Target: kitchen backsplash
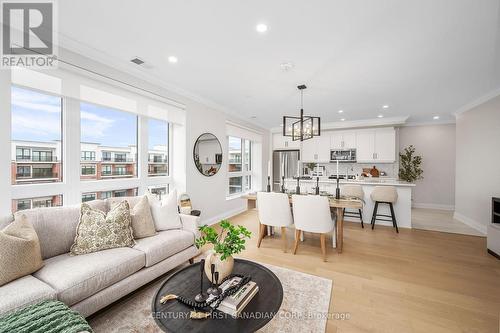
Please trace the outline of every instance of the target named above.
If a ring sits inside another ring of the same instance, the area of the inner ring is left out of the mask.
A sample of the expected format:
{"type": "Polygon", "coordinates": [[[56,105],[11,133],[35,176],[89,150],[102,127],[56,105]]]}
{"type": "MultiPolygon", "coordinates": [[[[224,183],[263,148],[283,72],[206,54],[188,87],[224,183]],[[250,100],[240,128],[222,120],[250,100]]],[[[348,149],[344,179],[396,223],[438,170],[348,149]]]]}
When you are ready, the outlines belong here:
{"type": "MultiPolygon", "coordinates": [[[[339,174],[346,174],[346,170],[348,169],[350,175],[355,174],[361,174],[363,168],[370,168],[370,170],[374,166],[380,171],[386,171],[387,177],[394,178],[398,178],[398,174],[399,170],[398,167],[398,163],[375,164],[363,163],[339,163],[339,174]]],[[[336,174],[336,163],[319,163],[320,166],[325,166],[326,176],[336,174]]]]}

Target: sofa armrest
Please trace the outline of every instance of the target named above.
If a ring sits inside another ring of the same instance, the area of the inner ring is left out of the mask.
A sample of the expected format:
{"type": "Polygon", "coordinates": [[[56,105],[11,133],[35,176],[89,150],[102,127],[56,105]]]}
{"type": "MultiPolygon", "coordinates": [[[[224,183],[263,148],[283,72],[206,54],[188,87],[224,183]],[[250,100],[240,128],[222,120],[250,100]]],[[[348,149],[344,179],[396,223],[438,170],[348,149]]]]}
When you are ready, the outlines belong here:
{"type": "Polygon", "coordinates": [[[190,231],[195,235],[195,239],[200,238],[201,234],[198,229],[198,223],[200,219],[199,217],[190,215],[183,214],[179,214],[182,224],[183,231],[184,230],[190,231]]]}

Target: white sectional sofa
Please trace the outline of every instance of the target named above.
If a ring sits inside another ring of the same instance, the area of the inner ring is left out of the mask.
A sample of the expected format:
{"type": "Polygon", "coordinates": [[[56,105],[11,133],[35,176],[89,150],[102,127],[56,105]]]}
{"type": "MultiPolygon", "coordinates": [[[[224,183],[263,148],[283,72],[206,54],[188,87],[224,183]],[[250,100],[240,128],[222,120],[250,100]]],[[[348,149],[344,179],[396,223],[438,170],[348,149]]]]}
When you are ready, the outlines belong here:
{"type": "MultiPolygon", "coordinates": [[[[31,275],[18,279],[0,287],[0,315],[6,314],[28,305],[47,299],[58,299],[85,316],[90,315],[199,254],[199,250],[194,245],[195,237],[198,237],[198,217],[181,214],[182,229],[163,231],[154,236],[136,240],[137,244],[132,248],[127,247],[111,249],[84,255],[70,256],[69,251],[74,240],[81,210],[79,206],[43,208],[22,211],[17,213],[26,215],[38,234],[44,265],[41,269],[31,275]]],[[[96,200],[88,203],[93,207],[105,211],[109,210],[109,203],[105,200],[96,200]]],[[[132,209],[141,197],[128,197],[122,199],[128,201],[132,209]]]]}

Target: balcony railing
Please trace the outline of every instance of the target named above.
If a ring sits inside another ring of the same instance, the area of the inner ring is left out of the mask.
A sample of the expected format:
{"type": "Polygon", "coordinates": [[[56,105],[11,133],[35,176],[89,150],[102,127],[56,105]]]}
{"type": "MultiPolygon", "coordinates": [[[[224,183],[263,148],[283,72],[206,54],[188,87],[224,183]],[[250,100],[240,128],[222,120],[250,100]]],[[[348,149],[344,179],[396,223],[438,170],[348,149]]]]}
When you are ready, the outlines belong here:
{"type": "Polygon", "coordinates": [[[105,177],[116,176],[133,176],[134,174],[134,172],[133,171],[129,171],[121,172],[114,171],[112,172],[101,172],[101,176],[105,177]]]}
{"type": "Polygon", "coordinates": [[[17,161],[22,161],[41,162],[57,162],[57,160],[58,160],[56,156],[19,156],[19,155],[15,157],[17,161]]]}
{"type": "Polygon", "coordinates": [[[130,158],[103,158],[102,161],[105,162],[115,162],[119,163],[134,162],[134,159],[130,158]]]}
{"type": "Polygon", "coordinates": [[[20,174],[16,174],[16,179],[49,179],[58,178],[58,173],[52,173],[34,174],[30,174],[18,173],[20,174]]]}
{"type": "Polygon", "coordinates": [[[149,162],[152,163],[167,163],[167,158],[149,158],[149,162]]]}

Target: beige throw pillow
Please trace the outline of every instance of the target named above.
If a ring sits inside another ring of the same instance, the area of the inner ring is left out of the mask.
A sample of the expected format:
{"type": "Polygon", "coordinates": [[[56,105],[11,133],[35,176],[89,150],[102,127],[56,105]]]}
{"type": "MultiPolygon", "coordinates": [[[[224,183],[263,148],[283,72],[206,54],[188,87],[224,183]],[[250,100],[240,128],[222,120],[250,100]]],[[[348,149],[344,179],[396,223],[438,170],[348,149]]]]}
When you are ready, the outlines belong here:
{"type": "MultiPolygon", "coordinates": [[[[143,196],[131,211],[131,216],[132,226],[134,238],[138,239],[152,236],[156,235],[156,231],[154,221],[152,215],[151,210],[147,196],[143,196]]],[[[113,204],[112,207],[113,207],[117,204],[113,204]]]]}
{"type": "Polygon", "coordinates": [[[0,231],[0,286],[17,279],[32,273],[40,269],[43,265],[39,241],[37,234],[25,214],[17,217],[15,221],[11,223],[4,229],[0,231]]]}
{"type": "Polygon", "coordinates": [[[131,247],[135,245],[131,225],[131,219],[128,201],[123,201],[111,209],[107,215],[103,212],[99,210],[91,208],[88,204],[82,203],[81,207],[80,218],[74,243],[71,247],[70,252],[71,255],[77,255],[95,252],[102,250],[120,247],[131,247]]]}

